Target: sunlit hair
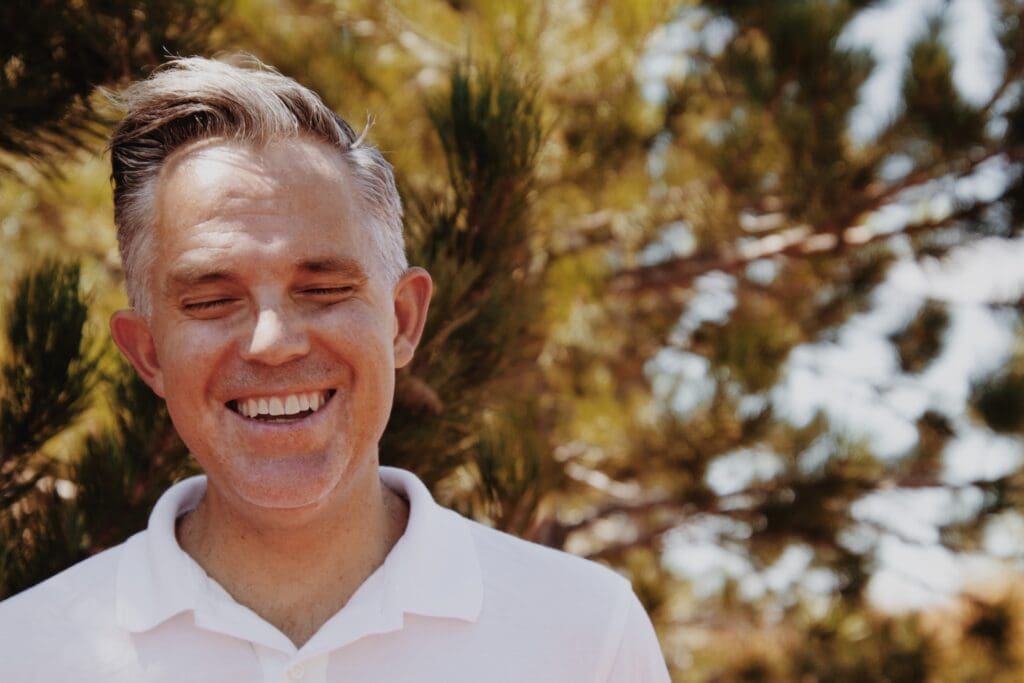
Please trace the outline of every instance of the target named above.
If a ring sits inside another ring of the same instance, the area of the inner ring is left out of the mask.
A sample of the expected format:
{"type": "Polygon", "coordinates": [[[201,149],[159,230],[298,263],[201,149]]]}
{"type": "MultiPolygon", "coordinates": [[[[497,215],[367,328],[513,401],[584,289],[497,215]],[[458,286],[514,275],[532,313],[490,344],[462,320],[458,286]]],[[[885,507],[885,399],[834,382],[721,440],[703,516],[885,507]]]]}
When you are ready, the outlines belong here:
{"type": "Polygon", "coordinates": [[[366,227],[373,235],[386,275],[393,284],[407,267],[402,234],[402,207],[390,165],[379,151],[355,134],[351,126],[326,106],[317,94],[251,57],[235,56],[227,59],[176,58],[161,66],[149,77],[130,86],[113,98],[127,113],[112,133],[110,144],[114,190],[114,215],[129,299],[133,307],[147,318],[151,312],[151,272],[155,254],[153,243],[156,185],[162,166],[174,150],[197,141],[218,137],[259,145],[308,135],[338,149],[348,164],[368,218],[366,227]]]}

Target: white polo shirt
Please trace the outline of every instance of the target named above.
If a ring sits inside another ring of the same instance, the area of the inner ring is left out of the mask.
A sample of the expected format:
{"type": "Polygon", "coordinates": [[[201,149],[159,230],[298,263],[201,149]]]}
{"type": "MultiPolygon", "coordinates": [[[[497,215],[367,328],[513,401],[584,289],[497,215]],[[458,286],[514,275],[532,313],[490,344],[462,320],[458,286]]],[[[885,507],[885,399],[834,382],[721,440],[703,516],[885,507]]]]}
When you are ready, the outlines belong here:
{"type": "Polygon", "coordinates": [[[0,681],[153,682],[225,683],[238,681],[383,683],[604,682],[629,683],[668,682],[668,676],[652,625],[626,580],[600,565],[509,536],[472,522],[436,504],[425,487],[411,472],[381,467],[382,481],[410,502],[408,527],[382,564],[332,618],[301,648],[249,609],[237,603],[177,545],[175,519],[197,505],[206,487],[205,477],[193,477],[172,487],[158,500],[145,531],[0,604],[0,681]]]}

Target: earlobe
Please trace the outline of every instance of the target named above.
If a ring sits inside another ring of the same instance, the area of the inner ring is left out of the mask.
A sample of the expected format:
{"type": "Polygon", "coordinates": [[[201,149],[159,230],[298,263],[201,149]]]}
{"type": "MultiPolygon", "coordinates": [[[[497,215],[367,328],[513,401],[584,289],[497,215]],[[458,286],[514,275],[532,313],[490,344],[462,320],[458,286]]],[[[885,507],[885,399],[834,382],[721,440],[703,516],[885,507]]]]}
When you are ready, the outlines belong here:
{"type": "Polygon", "coordinates": [[[164,397],[164,387],[162,370],[157,355],[152,333],[146,320],[136,312],[129,310],[121,310],[114,313],[109,322],[113,339],[120,350],[133,366],[140,377],[157,395],[164,397]]]}
{"type": "Polygon", "coordinates": [[[411,361],[424,329],[432,290],[432,281],[427,271],[418,267],[414,267],[405,272],[394,288],[394,303],[396,326],[394,341],[394,355],[396,368],[405,366],[411,361]]]}

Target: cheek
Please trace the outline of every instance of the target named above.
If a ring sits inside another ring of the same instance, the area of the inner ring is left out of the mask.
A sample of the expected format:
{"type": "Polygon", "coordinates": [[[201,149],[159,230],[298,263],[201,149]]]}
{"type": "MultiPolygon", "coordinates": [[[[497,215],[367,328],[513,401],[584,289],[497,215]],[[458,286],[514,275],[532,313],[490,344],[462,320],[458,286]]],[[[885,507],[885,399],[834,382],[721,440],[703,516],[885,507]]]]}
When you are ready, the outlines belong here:
{"type": "Polygon", "coordinates": [[[164,374],[165,390],[170,395],[187,387],[192,392],[210,379],[211,366],[230,348],[228,336],[215,330],[198,326],[181,326],[167,332],[160,337],[161,342],[157,351],[158,359],[164,374]]]}
{"type": "Polygon", "coordinates": [[[317,318],[315,325],[324,341],[353,350],[360,350],[366,357],[377,356],[381,362],[389,363],[393,361],[393,351],[392,347],[393,333],[388,319],[376,309],[361,303],[360,305],[342,306],[324,311],[317,318]]]}

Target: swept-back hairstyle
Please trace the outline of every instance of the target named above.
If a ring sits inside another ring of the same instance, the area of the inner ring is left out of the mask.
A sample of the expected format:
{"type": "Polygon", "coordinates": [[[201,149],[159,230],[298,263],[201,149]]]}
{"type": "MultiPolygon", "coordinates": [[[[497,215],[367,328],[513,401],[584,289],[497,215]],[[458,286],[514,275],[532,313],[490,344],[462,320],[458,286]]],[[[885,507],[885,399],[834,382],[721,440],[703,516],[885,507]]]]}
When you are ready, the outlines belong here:
{"type": "Polygon", "coordinates": [[[145,317],[151,314],[151,270],[155,254],[153,243],[154,204],[156,185],[162,166],[173,151],[191,142],[220,137],[259,145],[306,135],[335,147],[348,164],[364,209],[369,213],[368,224],[387,276],[394,282],[407,267],[402,234],[402,208],[390,165],[378,151],[355,134],[351,126],[326,106],[316,93],[249,56],[234,56],[227,59],[175,58],[162,66],[146,79],[133,84],[114,98],[126,113],[112,133],[110,144],[114,190],[114,216],[130,304],[145,317]]]}

